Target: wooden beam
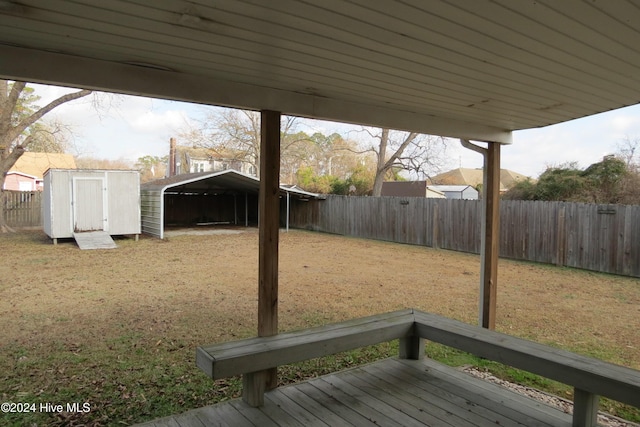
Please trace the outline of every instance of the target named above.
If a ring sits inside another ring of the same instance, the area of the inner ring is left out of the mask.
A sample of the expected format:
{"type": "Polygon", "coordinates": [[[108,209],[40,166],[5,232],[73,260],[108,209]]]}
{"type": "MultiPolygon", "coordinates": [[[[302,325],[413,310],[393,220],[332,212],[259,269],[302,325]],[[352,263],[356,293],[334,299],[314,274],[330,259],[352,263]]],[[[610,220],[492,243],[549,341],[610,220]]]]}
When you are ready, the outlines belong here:
{"type": "MultiPolygon", "coordinates": [[[[279,239],[279,191],[280,155],[280,125],[281,113],[274,111],[261,111],[260,179],[259,206],[259,289],[258,312],[258,337],[266,337],[276,335],[278,331],[278,261],[279,239]]],[[[247,375],[243,380],[243,399],[252,406],[263,406],[263,392],[277,387],[277,367],[268,370],[247,375]]]]}
{"type": "Polygon", "coordinates": [[[499,247],[499,211],[500,189],[500,143],[488,143],[485,158],[485,178],[483,187],[483,239],[481,252],[482,256],[480,304],[480,325],[491,330],[495,330],[496,312],[497,278],[499,247]]]}
{"type": "Polygon", "coordinates": [[[480,123],[434,115],[432,111],[412,111],[394,106],[393,103],[380,104],[352,102],[337,98],[304,93],[299,91],[237,82],[122,63],[6,45],[0,45],[0,78],[65,86],[80,87],[97,90],[207,104],[258,110],[277,110],[284,114],[367,125],[483,141],[494,141],[508,144],[512,143],[512,133],[508,130],[480,123]]]}

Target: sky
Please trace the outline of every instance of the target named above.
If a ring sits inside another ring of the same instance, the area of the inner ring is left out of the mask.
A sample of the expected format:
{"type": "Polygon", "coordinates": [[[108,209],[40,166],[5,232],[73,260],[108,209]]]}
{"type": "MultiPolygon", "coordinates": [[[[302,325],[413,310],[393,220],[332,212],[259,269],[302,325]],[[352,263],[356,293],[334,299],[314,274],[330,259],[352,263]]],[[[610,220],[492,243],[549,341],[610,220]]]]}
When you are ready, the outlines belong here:
{"type": "MultiPolygon", "coordinates": [[[[96,109],[88,97],[60,106],[46,116],[70,125],[73,134],[71,154],[80,156],[114,160],[121,159],[135,163],[136,159],[145,155],[163,156],[168,154],[170,138],[175,136],[190,123],[203,117],[208,107],[180,102],[130,96],[106,95],[101,97],[101,106],[96,109]]],[[[548,167],[575,161],[582,169],[601,160],[605,155],[616,153],[625,138],[635,139],[640,138],[640,104],[548,127],[513,132],[513,144],[502,147],[501,167],[536,179],[548,167]]],[[[469,168],[482,168],[482,156],[460,146],[458,140],[451,139],[447,147],[449,163],[444,170],[460,167],[469,168]]],[[[350,130],[358,130],[358,126],[323,121],[305,120],[301,130],[310,133],[317,131],[327,134],[337,132],[346,136],[350,130]]],[[[54,86],[32,85],[39,96],[41,106],[63,94],[74,90],[54,86]]]]}

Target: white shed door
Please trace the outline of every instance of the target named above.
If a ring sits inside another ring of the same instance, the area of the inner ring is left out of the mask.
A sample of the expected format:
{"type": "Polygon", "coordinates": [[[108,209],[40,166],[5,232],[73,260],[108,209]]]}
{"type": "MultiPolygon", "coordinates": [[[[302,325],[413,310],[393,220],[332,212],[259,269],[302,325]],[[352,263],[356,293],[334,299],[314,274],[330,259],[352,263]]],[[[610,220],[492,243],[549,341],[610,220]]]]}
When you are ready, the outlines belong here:
{"type": "Polygon", "coordinates": [[[103,179],[99,178],[95,179],[74,179],[73,201],[74,221],[74,232],[105,230],[106,215],[104,207],[104,193],[105,191],[103,179]]]}

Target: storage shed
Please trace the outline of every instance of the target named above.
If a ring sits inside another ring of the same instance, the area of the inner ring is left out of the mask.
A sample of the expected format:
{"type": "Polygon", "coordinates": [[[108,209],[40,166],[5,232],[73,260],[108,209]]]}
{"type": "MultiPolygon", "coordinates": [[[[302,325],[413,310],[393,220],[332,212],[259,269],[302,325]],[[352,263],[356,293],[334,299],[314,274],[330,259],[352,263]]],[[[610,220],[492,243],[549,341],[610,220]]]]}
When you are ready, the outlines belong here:
{"type": "Polygon", "coordinates": [[[44,173],[43,216],[44,232],[53,239],[74,237],[74,233],[90,231],[103,231],[111,235],[137,235],[141,233],[140,218],[140,188],[138,171],[124,170],[89,170],[67,169],[49,169],[44,173]]]}
{"type": "MultiPolygon", "coordinates": [[[[223,224],[248,226],[258,224],[258,200],[260,181],[252,176],[229,169],[224,171],[183,174],[143,184],[141,188],[141,220],[143,233],[163,239],[166,226],[178,226],[182,227],[223,224]]],[[[288,216],[290,199],[305,200],[320,198],[317,194],[311,193],[292,187],[280,186],[281,216],[284,220],[281,225],[288,227],[288,216]]]]}

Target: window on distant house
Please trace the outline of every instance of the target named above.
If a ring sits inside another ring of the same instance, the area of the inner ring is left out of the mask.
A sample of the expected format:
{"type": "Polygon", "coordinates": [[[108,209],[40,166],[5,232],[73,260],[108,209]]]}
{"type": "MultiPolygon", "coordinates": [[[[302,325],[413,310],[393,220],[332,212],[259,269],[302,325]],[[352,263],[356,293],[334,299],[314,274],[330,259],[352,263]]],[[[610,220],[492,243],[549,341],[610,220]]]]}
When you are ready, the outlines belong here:
{"type": "Polygon", "coordinates": [[[204,172],[205,170],[205,166],[206,166],[204,161],[194,161],[192,164],[191,168],[191,172],[204,172]]]}

